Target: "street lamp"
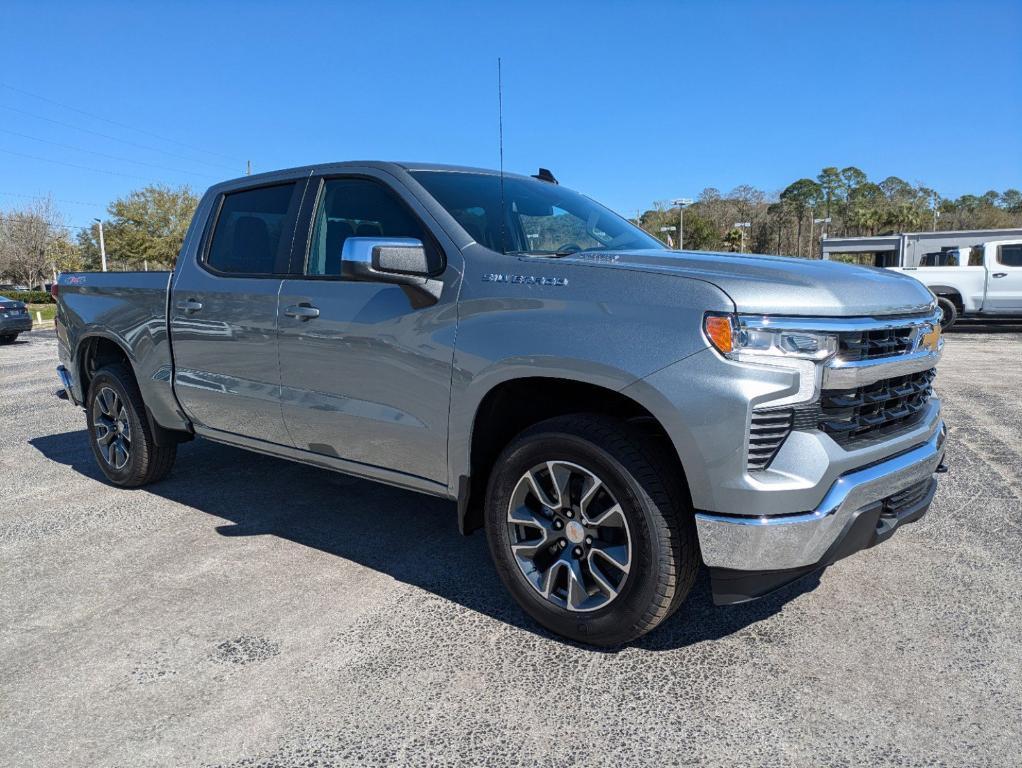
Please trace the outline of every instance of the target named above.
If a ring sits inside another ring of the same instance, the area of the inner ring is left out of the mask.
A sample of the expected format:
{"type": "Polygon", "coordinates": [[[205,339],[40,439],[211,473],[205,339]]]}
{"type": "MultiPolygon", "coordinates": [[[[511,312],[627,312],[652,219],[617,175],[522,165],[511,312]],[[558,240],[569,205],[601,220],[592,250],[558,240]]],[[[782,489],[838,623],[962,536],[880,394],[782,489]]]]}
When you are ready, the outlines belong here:
{"type": "Polygon", "coordinates": [[[679,217],[678,234],[679,232],[678,247],[680,251],[683,247],[683,209],[695,202],[689,198],[679,198],[672,201],[672,204],[679,206],[679,217]]]}
{"type": "Polygon", "coordinates": [[[98,223],[99,239],[101,254],[101,267],[103,272],[107,272],[107,260],[106,256],[102,221],[98,218],[94,218],[94,221],[98,223]]]}
{"type": "Polygon", "coordinates": [[[739,229],[741,237],[740,244],[740,252],[744,252],[744,244],[745,230],[751,227],[751,222],[737,222],[732,226],[739,229]]]}
{"type": "MultiPolygon", "coordinates": [[[[831,223],[831,217],[828,216],[823,218],[812,218],[811,223],[810,242],[813,242],[814,226],[818,224],[823,224],[825,225],[831,223]]],[[[821,240],[826,237],[825,226],[821,231],[821,240]]],[[[821,258],[822,256],[822,245],[821,247],[821,258]]]]}
{"type": "MultiPolygon", "coordinates": [[[[660,233],[667,233],[674,232],[677,228],[673,226],[664,226],[659,228],[660,233]]],[[[668,234],[668,239],[670,239],[670,235],[668,234]]]]}

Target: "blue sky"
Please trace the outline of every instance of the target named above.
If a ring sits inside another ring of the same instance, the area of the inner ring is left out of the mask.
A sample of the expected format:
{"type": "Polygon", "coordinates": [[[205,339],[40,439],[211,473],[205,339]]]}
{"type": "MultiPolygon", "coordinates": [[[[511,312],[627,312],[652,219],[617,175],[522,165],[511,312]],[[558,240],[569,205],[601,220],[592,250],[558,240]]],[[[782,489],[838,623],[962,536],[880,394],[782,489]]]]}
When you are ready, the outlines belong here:
{"type": "Polygon", "coordinates": [[[654,200],[747,183],[772,192],[827,165],[857,165],[877,180],[891,174],[926,183],[948,196],[1022,185],[1022,2],[731,2],[565,3],[549,2],[195,3],[55,3],[6,0],[0,32],[0,209],[20,204],[32,195],[52,193],[72,226],[86,223],[116,197],[151,180],[203,187],[242,173],[249,158],[255,171],[332,160],[372,158],[426,160],[495,167],[497,163],[496,58],[503,57],[505,167],[522,173],[549,166],[560,180],[629,215],[654,200]],[[107,118],[105,122],[52,101],[107,118]]]}

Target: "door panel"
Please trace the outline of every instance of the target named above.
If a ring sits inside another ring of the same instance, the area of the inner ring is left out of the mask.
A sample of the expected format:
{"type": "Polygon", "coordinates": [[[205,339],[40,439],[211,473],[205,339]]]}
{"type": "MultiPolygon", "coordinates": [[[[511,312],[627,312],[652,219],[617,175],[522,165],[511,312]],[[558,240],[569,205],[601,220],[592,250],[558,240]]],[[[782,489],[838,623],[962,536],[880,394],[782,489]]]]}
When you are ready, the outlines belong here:
{"type": "Polygon", "coordinates": [[[307,258],[302,261],[305,275],[286,279],[281,286],[278,323],[283,412],[289,435],[298,448],[447,483],[447,436],[460,264],[445,264],[446,254],[460,262],[460,254],[450,242],[439,242],[423,223],[424,211],[406,190],[397,190],[369,176],[327,179],[321,184],[311,226],[307,258]],[[358,282],[340,277],[340,254],[345,237],[416,237],[432,250],[443,287],[438,301],[426,300],[412,288],[382,283],[358,282]]]}
{"type": "Polygon", "coordinates": [[[995,312],[1009,312],[1013,313],[1022,311],[1022,244],[1007,244],[998,246],[989,267],[987,293],[983,309],[995,312]]]}
{"type": "Polygon", "coordinates": [[[197,423],[215,429],[274,442],[288,443],[280,409],[280,389],[276,331],[277,295],[282,280],[224,278],[194,273],[175,286],[172,307],[172,334],[175,363],[175,392],[188,415],[197,423]],[[181,306],[188,301],[201,303],[200,311],[188,311],[181,306]]]}
{"type": "Polygon", "coordinates": [[[175,372],[175,391],[186,412],[198,426],[286,445],[290,444],[280,408],[280,382],[277,349],[277,301],[282,280],[289,261],[293,229],[305,181],[225,194],[213,218],[215,223],[199,252],[199,260],[183,263],[172,291],[170,311],[175,372]]]}
{"type": "Polygon", "coordinates": [[[444,302],[417,311],[405,291],[397,286],[339,281],[285,280],[280,293],[279,345],[284,419],[296,447],[323,454],[396,470],[446,483],[447,465],[447,430],[455,322],[454,305],[444,302]],[[287,307],[304,305],[319,309],[318,318],[302,319],[282,314],[287,307]]]}

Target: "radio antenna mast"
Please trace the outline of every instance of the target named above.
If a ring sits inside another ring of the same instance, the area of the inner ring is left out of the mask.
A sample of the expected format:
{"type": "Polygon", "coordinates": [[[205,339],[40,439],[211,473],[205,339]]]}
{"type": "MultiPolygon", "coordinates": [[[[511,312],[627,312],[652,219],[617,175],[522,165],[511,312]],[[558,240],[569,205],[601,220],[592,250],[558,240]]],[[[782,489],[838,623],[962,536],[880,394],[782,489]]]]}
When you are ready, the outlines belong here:
{"type": "Polygon", "coordinates": [[[503,146],[502,113],[502,63],[499,56],[497,61],[498,77],[498,127],[499,161],[501,233],[501,243],[503,252],[507,253],[506,232],[506,209],[504,189],[503,146]]]}

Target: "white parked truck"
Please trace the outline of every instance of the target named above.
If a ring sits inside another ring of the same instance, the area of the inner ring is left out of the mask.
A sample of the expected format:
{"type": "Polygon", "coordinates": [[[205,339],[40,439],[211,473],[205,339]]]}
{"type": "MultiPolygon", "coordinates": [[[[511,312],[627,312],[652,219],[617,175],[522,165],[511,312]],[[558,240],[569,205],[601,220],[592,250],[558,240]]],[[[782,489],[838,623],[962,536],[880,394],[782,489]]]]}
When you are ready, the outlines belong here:
{"type": "Polygon", "coordinates": [[[942,326],[947,329],[960,316],[1022,317],[1022,240],[1005,240],[984,243],[970,248],[960,248],[924,256],[918,267],[896,267],[891,269],[913,276],[921,282],[937,297],[942,313],[942,326]]]}

